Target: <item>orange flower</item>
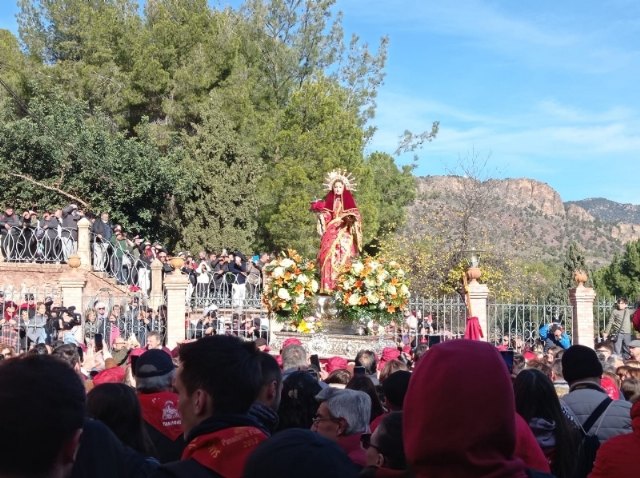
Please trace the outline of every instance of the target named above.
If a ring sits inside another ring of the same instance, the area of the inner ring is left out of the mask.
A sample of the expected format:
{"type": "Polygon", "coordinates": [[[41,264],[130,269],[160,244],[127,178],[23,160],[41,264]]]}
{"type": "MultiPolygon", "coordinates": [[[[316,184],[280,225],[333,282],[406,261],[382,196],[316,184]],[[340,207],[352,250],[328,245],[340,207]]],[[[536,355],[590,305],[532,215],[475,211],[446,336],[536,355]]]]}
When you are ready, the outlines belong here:
{"type": "Polygon", "coordinates": [[[299,295],[304,290],[304,286],[301,284],[297,284],[294,289],[295,293],[299,295]]]}
{"type": "Polygon", "coordinates": [[[387,312],[390,313],[395,313],[396,309],[396,307],[392,305],[389,305],[387,308],[387,312]]]}
{"type": "Polygon", "coordinates": [[[367,296],[362,296],[360,300],[360,305],[367,305],[368,301],[366,297],[367,296]]]}
{"type": "Polygon", "coordinates": [[[390,282],[391,285],[398,285],[399,283],[398,279],[396,278],[398,277],[393,277],[390,282]]]}
{"type": "Polygon", "coordinates": [[[364,284],[365,283],[361,280],[357,280],[355,283],[355,287],[357,288],[361,288],[364,284]]]}

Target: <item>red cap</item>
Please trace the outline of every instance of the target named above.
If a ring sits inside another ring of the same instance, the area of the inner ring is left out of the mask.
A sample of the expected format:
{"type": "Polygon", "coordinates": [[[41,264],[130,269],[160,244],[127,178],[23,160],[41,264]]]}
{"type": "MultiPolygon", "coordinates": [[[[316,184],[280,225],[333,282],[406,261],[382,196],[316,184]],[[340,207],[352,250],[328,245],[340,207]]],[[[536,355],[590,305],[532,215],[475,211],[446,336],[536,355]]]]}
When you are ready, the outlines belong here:
{"type": "Polygon", "coordinates": [[[106,383],[123,383],[125,376],[125,368],[117,366],[102,371],[95,375],[93,379],[93,384],[98,385],[106,383]]]}
{"type": "Polygon", "coordinates": [[[302,345],[302,343],[299,339],[292,337],[290,337],[284,341],[282,345],[282,349],[283,349],[288,346],[293,345],[302,345]]]}
{"type": "Polygon", "coordinates": [[[341,369],[347,369],[348,361],[344,358],[335,356],[329,358],[326,363],[326,372],[330,373],[336,370],[341,369]]]}

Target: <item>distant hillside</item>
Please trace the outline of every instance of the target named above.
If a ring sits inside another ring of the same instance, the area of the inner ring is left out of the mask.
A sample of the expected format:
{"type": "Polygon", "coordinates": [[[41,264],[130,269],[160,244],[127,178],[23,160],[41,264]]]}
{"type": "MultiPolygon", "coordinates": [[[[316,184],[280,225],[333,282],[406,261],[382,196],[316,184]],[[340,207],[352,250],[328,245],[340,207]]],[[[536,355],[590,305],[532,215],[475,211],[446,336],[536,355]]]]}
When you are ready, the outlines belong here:
{"type": "Polygon", "coordinates": [[[615,253],[622,251],[626,242],[640,239],[640,206],[618,203],[605,199],[589,199],[564,203],[558,193],[547,184],[526,178],[485,181],[479,184],[457,176],[428,176],[418,178],[418,197],[408,210],[410,216],[408,233],[419,234],[426,227],[444,237],[455,232],[465,214],[463,204],[477,204],[478,208],[470,213],[467,226],[472,233],[485,238],[496,247],[511,256],[543,260],[555,260],[562,259],[569,244],[574,240],[584,250],[589,264],[596,267],[609,264],[615,253]]]}
{"type": "Polygon", "coordinates": [[[567,204],[574,204],[584,209],[594,217],[606,223],[623,223],[640,224],[640,206],[636,205],[619,203],[603,198],[590,198],[582,200],[564,203],[567,204]]]}

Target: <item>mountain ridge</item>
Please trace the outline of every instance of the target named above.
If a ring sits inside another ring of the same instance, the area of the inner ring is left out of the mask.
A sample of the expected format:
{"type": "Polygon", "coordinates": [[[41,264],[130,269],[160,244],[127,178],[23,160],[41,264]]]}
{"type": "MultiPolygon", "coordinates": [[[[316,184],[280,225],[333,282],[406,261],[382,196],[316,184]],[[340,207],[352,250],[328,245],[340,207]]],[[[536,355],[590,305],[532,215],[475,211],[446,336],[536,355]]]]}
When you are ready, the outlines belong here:
{"type": "Polygon", "coordinates": [[[456,228],[456,217],[468,216],[469,224],[463,227],[472,227],[472,234],[483,234],[496,247],[515,257],[553,261],[561,259],[570,243],[575,242],[584,250],[587,263],[591,266],[599,267],[610,263],[616,254],[623,252],[625,243],[640,239],[640,206],[620,203],[604,198],[589,198],[577,201],[563,201],[559,193],[546,183],[527,178],[491,179],[481,181],[459,176],[423,176],[417,178],[417,198],[409,207],[410,231],[420,232],[419,222],[423,222],[431,227],[442,228],[441,234],[454,234],[446,228],[456,228]]]}

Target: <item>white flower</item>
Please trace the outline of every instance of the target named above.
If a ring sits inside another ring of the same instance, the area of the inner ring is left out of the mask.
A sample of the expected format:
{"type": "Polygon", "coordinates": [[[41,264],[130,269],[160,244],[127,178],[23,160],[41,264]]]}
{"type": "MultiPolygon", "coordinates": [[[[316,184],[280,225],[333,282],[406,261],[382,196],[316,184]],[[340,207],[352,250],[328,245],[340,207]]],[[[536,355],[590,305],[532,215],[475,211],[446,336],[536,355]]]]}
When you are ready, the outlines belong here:
{"type": "Polygon", "coordinates": [[[288,301],[292,298],[291,297],[288,290],[284,288],[280,288],[277,294],[280,299],[288,301]]]}
{"type": "Polygon", "coordinates": [[[409,295],[409,290],[406,284],[402,284],[400,288],[400,293],[403,295],[409,295]]]}
{"type": "Polygon", "coordinates": [[[379,302],[379,298],[376,294],[372,293],[368,293],[366,296],[367,299],[369,303],[373,304],[377,304],[379,302]]]}
{"type": "Polygon", "coordinates": [[[361,262],[354,262],[351,267],[354,274],[359,275],[362,271],[364,268],[364,264],[361,262]]]}
{"type": "Polygon", "coordinates": [[[354,294],[350,296],[348,300],[348,304],[352,306],[358,305],[360,301],[360,297],[358,294],[354,294]]]}
{"type": "Polygon", "coordinates": [[[372,271],[376,270],[380,265],[381,264],[377,261],[371,261],[369,264],[370,267],[372,271]]]}
{"type": "Polygon", "coordinates": [[[294,265],[295,263],[292,259],[288,258],[284,258],[280,263],[282,267],[287,268],[288,268],[294,265]]]}
{"type": "Polygon", "coordinates": [[[311,282],[311,291],[315,293],[316,292],[317,292],[319,288],[319,284],[318,283],[314,278],[311,282]]]}
{"type": "Polygon", "coordinates": [[[376,284],[375,279],[371,278],[372,277],[367,277],[364,281],[365,286],[370,289],[375,287],[376,284]]]}
{"type": "Polygon", "coordinates": [[[283,267],[277,266],[279,267],[275,267],[272,272],[272,277],[275,278],[279,278],[284,276],[284,272],[285,272],[283,267]]]}
{"type": "Polygon", "coordinates": [[[309,279],[305,274],[301,274],[297,277],[297,281],[302,284],[306,284],[309,280],[309,279]]]}
{"type": "Polygon", "coordinates": [[[387,292],[392,295],[397,294],[397,290],[395,286],[390,284],[387,288],[387,292]]]}
{"type": "Polygon", "coordinates": [[[300,304],[304,303],[305,299],[304,294],[300,295],[296,295],[294,299],[296,304],[300,305],[300,304]]]}

